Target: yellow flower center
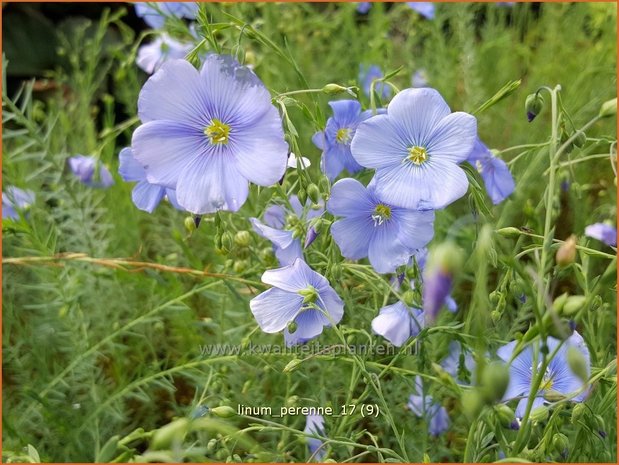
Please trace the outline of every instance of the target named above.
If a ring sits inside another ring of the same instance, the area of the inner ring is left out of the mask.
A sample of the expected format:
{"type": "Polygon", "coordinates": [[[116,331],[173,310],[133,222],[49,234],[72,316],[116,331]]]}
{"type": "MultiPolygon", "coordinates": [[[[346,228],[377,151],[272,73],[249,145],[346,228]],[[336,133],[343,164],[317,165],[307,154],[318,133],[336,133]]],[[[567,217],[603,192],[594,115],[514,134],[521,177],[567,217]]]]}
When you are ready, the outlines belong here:
{"type": "Polygon", "coordinates": [[[408,149],[409,156],[406,158],[415,164],[420,165],[427,160],[427,152],[425,148],[418,146],[413,146],[408,149]]]}
{"type": "Polygon", "coordinates": [[[551,390],[553,385],[553,381],[552,377],[549,377],[545,376],[542,381],[541,386],[540,384],[540,389],[545,391],[550,390],[551,390]]]}
{"type": "Polygon", "coordinates": [[[372,217],[375,226],[381,225],[386,221],[390,219],[392,215],[391,212],[391,207],[387,205],[383,204],[378,204],[375,208],[372,217]]]}
{"type": "Polygon", "coordinates": [[[229,140],[230,126],[224,123],[217,119],[212,119],[211,124],[204,129],[204,134],[208,137],[211,144],[222,144],[226,145],[229,140]]]}
{"type": "Polygon", "coordinates": [[[351,131],[350,128],[340,128],[336,133],[336,141],[341,144],[347,144],[350,140],[351,139],[350,135],[351,131]]]}

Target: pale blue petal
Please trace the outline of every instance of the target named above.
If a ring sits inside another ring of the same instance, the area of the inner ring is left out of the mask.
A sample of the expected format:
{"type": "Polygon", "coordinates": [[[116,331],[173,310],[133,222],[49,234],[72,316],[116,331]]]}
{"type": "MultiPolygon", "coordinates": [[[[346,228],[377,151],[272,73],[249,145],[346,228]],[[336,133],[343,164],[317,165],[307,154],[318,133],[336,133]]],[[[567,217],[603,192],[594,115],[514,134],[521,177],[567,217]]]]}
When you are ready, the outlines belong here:
{"type": "Polygon", "coordinates": [[[312,141],[316,147],[320,149],[320,150],[324,150],[326,141],[325,140],[325,136],[324,131],[320,131],[315,133],[312,137],[312,141]]]}
{"type": "Polygon", "coordinates": [[[380,311],[379,315],[372,320],[371,327],[374,332],[384,337],[395,346],[400,347],[411,337],[411,317],[408,309],[405,304],[401,302],[384,307],[380,311]]]}
{"type": "Polygon", "coordinates": [[[327,148],[323,153],[321,160],[321,169],[331,182],[345,169],[344,152],[341,147],[335,145],[327,148]]]}
{"type": "Polygon", "coordinates": [[[449,417],[445,408],[437,403],[433,403],[429,410],[429,431],[433,436],[437,436],[441,434],[447,430],[449,426],[449,417]]]}
{"type": "Polygon", "coordinates": [[[246,201],[248,194],[248,182],[238,171],[232,160],[227,160],[217,154],[213,154],[194,158],[190,163],[185,163],[185,167],[178,177],[176,188],[177,199],[180,205],[188,211],[197,214],[212,213],[219,210],[237,211],[246,201]]]}
{"type": "MultiPolygon", "coordinates": [[[[518,403],[517,407],[515,411],[515,416],[521,420],[524,416],[528,402],[528,398],[522,398],[518,403]]],[[[531,413],[534,409],[543,405],[544,401],[543,397],[539,396],[535,396],[531,409],[531,413]]]]}
{"type": "Polygon", "coordinates": [[[146,181],[141,181],[135,185],[132,191],[132,201],[138,209],[151,213],[153,212],[165,195],[165,188],[157,185],[151,184],[146,181]]]}
{"type": "Polygon", "coordinates": [[[613,226],[602,223],[596,223],[591,225],[590,225],[585,228],[585,235],[592,238],[599,240],[610,246],[617,246],[617,229],[613,226]]]}
{"type": "Polygon", "coordinates": [[[138,100],[138,116],[143,123],[155,120],[170,120],[195,125],[200,131],[210,122],[205,116],[208,109],[204,106],[205,94],[199,73],[187,60],[168,60],[146,82],[140,92],[138,100]]]}
{"type": "Polygon", "coordinates": [[[173,189],[166,188],[165,190],[167,198],[170,203],[175,209],[179,210],[183,210],[183,209],[178,202],[177,198],[176,197],[176,191],[173,189]]]}
{"type": "Polygon", "coordinates": [[[300,241],[299,239],[294,239],[289,246],[283,248],[277,247],[275,250],[275,254],[281,266],[286,266],[294,263],[297,258],[303,259],[303,253],[300,241]]]}
{"type": "Polygon", "coordinates": [[[468,180],[464,171],[455,164],[438,160],[432,160],[421,166],[405,165],[396,165],[390,168],[377,171],[375,176],[377,180],[376,192],[379,197],[392,205],[417,210],[441,209],[463,196],[468,191],[468,180]]]}
{"type": "Polygon", "coordinates": [[[400,167],[403,159],[407,156],[409,145],[407,139],[402,137],[390,116],[386,115],[376,115],[359,124],[351,143],[351,153],[355,160],[362,166],[368,168],[380,168],[396,166],[400,167]]]}
{"type": "Polygon", "coordinates": [[[282,331],[296,316],[301,309],[302,305],[303,297],[298,294],[289,292],[276,288],[271,288],[254,298],[250,302],[250,308],[258,324],[263,331],[269,333],[276,333],[282,331]]]}
{"type": "Polygon", "coordinates": [[[146,172],[143,167],[134,157],[130,148],[127,147],[122,149],[119,155],[119,169],[118,171],[123,180],[129,182],[137,181],[137,182],[146,180],[146,172]]]}
{"type": "Polygon", "coordinates": [[[196,158],[207,156],[205,152],[206,148],[204,136],[200,131],[183,123],[162,120],[148,122],[138,127],[133,134],[132,143],[133,154],[137,161],[145,168],[148,182],[175,189],[179,177],[185,167],[196,158]]]}
{"type": "MultiPolygon", "coordinates": [[[[250,218],[251,223],[255,232],[256,232],[261,236],[271,241],[277,248],[285,248],[290,247],[294,240],[292,231],[287,231],[273,228],[265,225],[255,218],[250,218]]],[[[292,264],[293,261],[287,264],[292,264]]]]}
{"type": "Polygon", "coordinates": [[[335,241],[339,247],[342,255],[346,258],[354,260],[360,259],[368,256],[370,243],[373,233],[374,226],[370,219],[362,217],[350,217],[335,221],[331,227],[331,233],[335,241]]]}
{"type": "Polygon", "coordinates": [[[399,230],[398,239],[407,247],[411,249],[420,249],[426,246],[432,238],[434,234],[434,220],[435,216],[434,211],[421,211],[401,209],[393,209],[393,219],[399,223],[399,230]]]}
{"type": "Polygon", "coordinates": [[[290,333],[287,328],[284,331],[284,335],[287,347],[288,346],[304,343],[314,338],[322,333],[325,322],[325,317],[316,310],[303,310],[293,321],[298,325],[294,333],[290,333]]]}
{"type": "MultiPolygon", "coordinates": [[[[434,132],[441,121],[450,114],[450,108],[437,90],[429,88],[418,88],[414,89],[406,89],[397,94],[390,103],[388,107],[388,116],[408,137],[408,146],[417,145],[425,147],[429,140],[430,135],[434,132]]],[[[471,144],[465,155],[469,154],[472,148],[471,144]]]]}
{"type": "Polygon", "coordinates": [[[263,219],[266,224],[272,228],[281,229],[284,227],[286,214],[284,208],[278,205],[273,205],[268,207],[265,211],[263,215],[263,219]]]}
{"type": "Polygon", "coordinates": [[[406,264],[410,257],[412,252],[397,239],[398,233],[398,228],[392,224],[384,224],[374,228],[375,232],[370,240],[368,252],[368,257],[371,264],[378,273],[387,273],[394,272],[397,267],[406,264]]]}
{"type": "Polygon", "coordinates": [[[375,206],[371,195],[366,188],[357,180],[351,178],[348,178],[337,181],[332,187],[330,197],[327,203],[327,211],[336,216],[367,216],[367,214],[372,212],[375,206]]]}
{"type": "Polygon", "coordinates": [[[419,13],[423,16],[428,19],[434,19],[435,7],[434,3],[430,2],[407,2],[407,5],[412,9],[419,13]]]}
{"type": "Polygon", "coordinates": [[[261,278],[262,282],[292,293],[297,293],[302,290],[307,289],[309,285],[314,285],[309,281],[314,278],[313,273],[317,274],[301,259],[297,259],[292,265],[282,267],[277,269],[265,271],[261,278]]]}
{"type": "Polygon", "coordinates": [[[440,158],[441,161],[448,161],[454,163],[458,163],[466,160],[471,152],[477,140],[477,121],[475,117],[467,113],[461,112],[455,112],[446,116],[439,122],[434,127],[428,136],[426,142],[423,146],[427,148],[429,159],[440,158]]]}
{"type": "Polygon", "coordinates": [[[508,362],[511,360],[512,355],[515,348],[518,343],[518,341],[512,341],[497,349],[497,356],[503,360],[503,361],[508,362]]]}

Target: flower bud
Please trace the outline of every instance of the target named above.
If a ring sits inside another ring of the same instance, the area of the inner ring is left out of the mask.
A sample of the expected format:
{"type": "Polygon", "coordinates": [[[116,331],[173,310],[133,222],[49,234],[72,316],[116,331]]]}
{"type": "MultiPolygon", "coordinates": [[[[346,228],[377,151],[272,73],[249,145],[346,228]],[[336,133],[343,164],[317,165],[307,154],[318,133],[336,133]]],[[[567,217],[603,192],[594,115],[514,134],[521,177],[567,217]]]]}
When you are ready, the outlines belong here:
{"type": "Polygon", "coordinates": [[[509,371],[508,367],[501,363],[497,362],[487,364],[481,376],[480,391],[484,401],[488,403],[494,403],[502,398],[506,390],[509,383],[509,371]]]}
{"type": "Polygon", "coordinates": [[[587,363],[584,356],[581,351],[577,348],[573,346],[569,346],[567,350],[567,358],[568,364],[573,373],[585,383],[588,381],[589,373],[588,375],[587,363]]]}
{"type": "Polygon", "coordinates": [[[299,200],[301,205],[305,205],[306,204],[308,195],[305,189],[301,187],[298,191],[297,194],[297,196],[299,200]]]}
{"type": "Polygon", "coordinates": [[[525,108],[527,116],[528,121],[531,123],[540,112],[543,109],[544,101],[542,96],[538,91],[536,93],[528,95],[525,101],[525,108]]]}
{"type": "Polygon", "coordinates": [[[552,446],[555,453],[563,455],[567,455],[567,453],[569,446],[569,441],[566,435],[561,433],[557,433],[553,435],[552,442],[552,446]]]}
{"type": "Polygon", "coordinates": [[[151,444],[151,448],[155,450],[160,450],[169,449],[172,444],[182,441],[187,433],[189,426],[189,421],[185,418],[180,418],[160,428],[154,432],[151,444]]]}
{"type": "Polygon", "coordinates": [[[330,95],[345,92],[347,91],[347,88],[334,83],[329,83],[322,88],[322,92],[323,92],[330,95]]]}
{"type": "Polygon", "coordinates": [[[238,274],[242,273],[247,270],[249,263],[247,260],[237,260],[236,262],[235,260],[233,267],[233,271],[238,274]]]}
{"type": "Polygon", "coordinates": [[[576,135],[576,137],[573,143],[576,147],[581,148],[586,144],[587,139],[586,134],[582,131],[578,131],[576,135]]]}
{"type": "Polygon", "coordinates": [[[607,117],[612,116],[617,114],[617,99],[615,96],[615,98],[607,101],[603,103],[600,109],[599,116],[602,117],[607,117]]]}
{"type": "Polygon", "coordinates": [[[319,181],[319,187],[321,192],[325,193],[329,193],[330,191],[331,185],[329,180],[327,176],[322,176],[319,181]]]}
{"type": "Polygon", "coordinates": [[[315,226],[310,226],[310,227],[306,235],[304,246],[304,248],[306,248],[310,246],[318,236],[318,231],[317,231],[315,226]]]}
{"type": "Polygon", "coordinates": [[[522,233],[518,228],[512,227],[506,227],[500,229],[496,231],[499,235],[501,235],[505,237],[517,237],[521,235],[522,233]]]}
{"type": "Polygon", "coordinates": [[[211,408],[211,413],[221,418],[229,418],[235,416],[236,414],[235,410],[232,407],[228,406],[219,406],[212,409],[211,408]]]}
{"type": "Polygon", "coordinates": [[[292,359],[285,367],[284,366],[283,373],[288,373],[294,371],[302,362],[302,360],[296,358],[292,359]]]}
{"type": "Polygon", "coordinates": [[[587,300],[585,296],[581,295],[577,295],[575,296],[571,296],[567,298],[562,310],[562,314],[568,317],[574,316],[584,307],[587,300]]]}
{"type": "Polygon", "coordinates": [[[530,415],[530,420],[534,422],[542,422],[546,420],[548,418],[549,414],[549,409],[545,406],[540,406],[534,409],[533,409],[530,415]]]}
{"type": "Polygon", "coordinates": [[[564,267],[574,263],[576,256],[576,236],[571,235],[565,242],[561,244],[556,254],[556,262],[560,267],[564,267]]]}
{"type": "Polygon", "coordinates": [[[462,395],[461,399],[463,412],[468,419],[472,421],[476,418],[483,407],[483,403],[478,391],[476,390],[466,390],[462,395]]]}
{"type": "Polygon", "coordinates": [[[241,247],[245,247],[249,246],[251,240],[251,236],[249,232],[245,230],[242,230],[237,232],[234,237],[234,242],[237,246],[241,247]]]}
{"type": "Polygon", "coordinates": [[[233,244],[233,239],[232,234],[228,231],[227,231],[223,233],[221,238],[222,242],[222,249],[225,253],[229,252],[232,248],[233,244]]]}
{"type": "Polygon", "coordinates": [[[587,408],[583,403],[578,403],[574,405],[571,417],[571,422],[572,424],[576,424],[580,419],[582,419],[586,412],[587,408]]]}
{"type": "Polygon", "coordinates": [[[506,428],[511,428],[512,423],[515,419],[515,415],[513,410],[504,404],[499,404],[494,408],[497,416],[502,426],[506,428]]]}
{"type": "Polygon", "coordinates": [[[319,202],[320,198],[320,192],[317,185],[313,183],[311,183],[307,188],[307,192],[308,196],[313,203],[315,204],[319,202]]]}
{"type": "Polygon", "coordinates": [[[191,234],[196,230],[196,227],[193,216],[189,216],[184,219],[184,226],[188,233],[191,234]]]}

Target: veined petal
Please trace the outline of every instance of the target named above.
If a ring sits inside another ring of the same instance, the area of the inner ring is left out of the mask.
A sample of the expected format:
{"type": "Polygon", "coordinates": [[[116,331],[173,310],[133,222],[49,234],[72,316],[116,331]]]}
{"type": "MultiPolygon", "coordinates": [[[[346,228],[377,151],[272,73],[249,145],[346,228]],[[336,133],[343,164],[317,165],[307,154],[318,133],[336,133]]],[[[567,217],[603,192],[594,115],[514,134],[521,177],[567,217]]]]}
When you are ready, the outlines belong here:
{"type": "Polygon", "coordinates": [[[400,347],[411,337],[411,319],[408,308],[401,302],[397,303],[384,307],[380,311],[379,315],[372,320],[371,326],[373,331],[387,339],[395,346],[400,347]]]}
{"type": "Polygon", "coordinates": [[[441,161],[448,161],[454,163],[458,163],[466,160],[473,149],[477,140],[477,121],[475,117],[467,113],[461,112],[456,112],[448,115],[435,125],[428,137],[425,146],[428,152],[428,158],[440,158],[441,161]]]}
{"type": "Polygon", "coordinates": [[[375,232],[370,240],[368,252],[368,257],[371,264],[378,273],[387,273],[395,271],[396,268],[407,263],[410,257],[412,252],[398,240],[398,228],[394,226],[385,224],[375,228],[375,232]]]}
{"type": "Polygon", "coordinates": [[[340,127],[348,127],[355,126],[358,118],[361,112],[361,104],[356,100],[348,100],[329,101],[329,105],[332,109],[334,119],[340,127]]]}
{"type": "Polygon", "coordinates": [[[119,169],[118,171],[123,180],[128,182],[135,181],[142,181],[146,180],[146,172],[143,167],[134,157],[131,148],[127,147],[122,149],[119,155],[119,169]]]}
{"type": "Polygon", "coordinates": [[[310,277],[311,273],[315,273],[309,267],[302,259],[298,259],[291,265],[282,267],[277,269],[265,271],[261,278],[262,282],[292,293],[297,293],[302,290],[307,289],[310,284],[310,277]]]}
{"type": "Polygon", "coordinates": [[[340,150],[336,147],[333,146],[326,148],[322,155],[321,160],[321,169],[331,182],[345,169],[344,159],[340,155],[340,150]]]}
{"type": "Polygon", "coordinates": [[[362,217],[349,217],[335,221],[331,227],[331,233],[340,250],[342,255],[346,258],[354,260],[360,259],[368,256],[370,242],[373,234],[374,227],[370,219],[362,217]]]}
{"type": "Polygon", "coordinates": [[[132,201],[138,209],[151,213],[153,212],[165,195],[165,188],[158,185],[151,184],[146,181],[142,181],[137,183],[132,191],[132,201]]]}
{"type": "MultiPolygon", "coordinates": [[[[400,92],[393,98],[388,107],[387,113],[392,122],[403,130],[409,137],[408,144],[414,145],[426,146],[429,137],[442,120],[450,114],[450,108],[437,90],[430,88],[418,88],[414,89],[406,89],[400,92]]],[[[470,153],[472,146],[465,154],[470,153]]]]}
{"type": "Polygon", "coordinates": [[[434,210],[441,209],[463,196],[468,191],[468,180],[466,174],[458,165],[438,160],[430,160],[427,166],[417,166],[402,164],[389,168],[377,170],[376,175],[377,180],[376,191],[377,195],[388,203],[397,206],[409,209],[424,210],[434,210]]]}
{"type": "Polygon", "coordinates": [[[338,181],[332,186],[330,198],[327,203],[327,210],[332,214],[336,216],[365,216],[373,211],[375,205],[369,192],[359,181],[351,178],[346,178],[338,181]]]}
{"type": "Polygon", "coordinates": [[[290,246],[294,240],[292,231],[276,229],[265,225],[256,218],[250,218],[253,228],[259,235],[271,241],[276,246],[279,248],[286,248],[290,246]]]}
{"type": "Polygon", "coordinates": [[[399,166],[407,155],[408,143],[395,126],[391,117],[387,115],[377,115],[359,124],[351,143],[351,153],[355,160],[362,166],[368,168],[382,168],[394,166],[399,166]]]}
{"type": "Polygon", "coordinates": [[[301,295],[289,292],[276,288],[271,288],[254,298],[250,302],[250,308],[258,324],[263,331],[269,333],[276,333],[282,331],[296,316],[301,309],[303,298],[301,295]]]}
{"type": "Polygon", "coordinates": [[[248,182],[239,172],[233,160],[223,154],[216,153],[195,158],[190,162],[186,164],[179,176],[176,188],[177,199],[180,205],[188,211],[197,214],[211,213],[220,210],[237,211],[246,201],[248,194],[248,182]]]}
{"type": "Polygon", "coordinates": [[[430,241],[434,234],[433,224],[435,216],[434,211],[420,211],[404,209],[393,209],[394,220],[398,222],[399,228],[398,239],[413,252],[414,249],[419,249],[425,247],[430,241]]]}
{"type": "Polygon", "coordinates": [[[172,121],[162,120],[148,122],[138,127],[133,134],[132,147],[134,157],[145,168],[149,182],[171,188],[175,188],[178,179],[184,168],[198,156],[205,156],[207,142],[203,134],[187,124],[172,121]]]}
{"type": "Polygon", "coordinates": [[[325,146],[325,136],[324,131],[317,131],[312,137],[312,141],[316,147],[320,149],[320,150],[324,150],[325,146]]]}
{"type": "Polygon", "coordinates": [[[303,259],[303,253],[300,241],[299,239],[294,239],[288,247],[282,248],[276,247],[275,254],[281,266],[289,265],[294,263],[296,259],[303,259]]]}
{"type": "Polygon", "coordinates": [[[294,333],[290,333],[287,328],[284,331],[285,340],[288,346],[307,342],[309,340],[321,334],[324,326],[324,317],[316,310],[304,310],[294,320],[297,325],[297,329],[294,333]]]}
{"type": "Polygon", "coordinates": [[[204,102],[205,98],[199,73],[187,60],[168,60],[146,81],[139,95],[138,104],[138,116],[143,123],[156,120],[169,120],[194,124],[200,128],[208,123],[203,116],[205,112],[204,102]]]}

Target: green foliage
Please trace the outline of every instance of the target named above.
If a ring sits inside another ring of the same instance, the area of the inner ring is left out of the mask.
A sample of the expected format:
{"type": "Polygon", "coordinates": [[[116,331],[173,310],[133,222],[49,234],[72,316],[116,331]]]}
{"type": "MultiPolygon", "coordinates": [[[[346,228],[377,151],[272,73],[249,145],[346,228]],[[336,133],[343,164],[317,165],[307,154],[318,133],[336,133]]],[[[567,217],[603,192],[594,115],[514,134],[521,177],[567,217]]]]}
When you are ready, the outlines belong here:
{"type": "MultiPolygon", "coordinates": [[[[134,208],[130,186],[115,175],[116,185],[107,190],[89,189],[75,180],[65,166],[69,155],[95,155],[116,174],[120,149],[128,144],[135,126],[138,91],[146,78],[133,64],[138,45],[149,33],[137,35],[123,23],[123,12],[105,13],[98,24],[80,20],[53,38],[59,45],[56,58],[69,66],[48,70],[56,91],[38,92],[34,81],[25,81],[16,94],[8,96],[3,85],[3,183],[36,191],[36,202],[18,221],[3,220],[3,459],[9,462],[118,461],[307,461],[305,416],[228,415],[238,405],[282,407],[376,406],[381,414],[326,417],[328,457],[338,461],[496,461],[500,452],[520,460],[586,462],[616,461],[616,251],[583,236],[585,225],[616,217],[616,175],[608,164],[616,163],[616,117],[598,118],[601,106],[616,96],[616,6],[612,4],[518,4],[508,9],[489,4],[438,4],[435,21],[427,21],[403,4],[375,4],[367,15],[357,14],[353,3],[207,3],[200,7],[196,48],[189,58],[199,59],[198,47],[234,55],[251,66],[271,91],[294,153],[312,159],[310,170],[289,170],[284,185],[265,188],[251,187],[250,197],[240,212],[205,216],[196,230],[194,219],[164,203],[152,216],[134,208]],[[461,308],[457,314],[442,313],[436,323],[398,350],[370,331],[370,321],[383,306],[401,297],[420,305],[420,290],[405,287],[398,292],[367,264],[343,262],[328,230],[332,217],[323,218],[318,238],[306,252],[311,266],[334,283],[346,306],[340,331],[326,330],[319,340],[325,352],[256,353],[261,344],[281,344],[282,336],[261,333],[247,304],[264,286],[259,282],[262,271],[277,266],[268,243],[252,233],[248,218],[261,215],[270,200],[287,201],[288,193],[304,193],[316,202],[329,197],[319,172],[319,151],[310,143],[313,132],[323,128],[328,115],[327,101],[356,92],[365,109],[386,105],[375,92],[372,100],[357,89],[359,64],[378,64],[396,88],[409,88],[412,74],[421,68],[454,110],[476,111],[480,137],[509,164],[518,187],[501,206],[492,207],[476,170],[467,167],[471,188],[468,195],[447,210],[437,213],[435,243],[452,241],[466,257],[457,274],[454,296],[461,308]],[[491,406],[476,389],[460,385],[436,368],[452,340],[471,348],[479,360],[513,338],[526,341],[547,333],[568,305],[552,310],[552,300],[565,293],[581,298],[570,314],[591,351],[593,392],[584,405],[557,400],[544,419],[534,410],[519,432],[509,429],[510,409],[491,406]],[[448,434],[436,437],[425,434],[427,425],[405,408],[418,374],[425,379],[430,394],[448,409],[452,424],[448,434]],[[544,111],[530,124],[523,110],[526,96],[556,83],[561,85],[554,119],[547,93],[544,111]],[[555,250],[572,234],[578,235],[576,261],[565,267],[554,267],[555,250]],[[375,354],[356,354],[341,349],[346,345],[372,345],[375,354]],[[585,144],[570,144],[584,132],[585,144]],[[208,353],[207,345],[220,347],[221,353],[208,353]],[[377,356],[379,347],[393,351],[377,356]]],[[[190,34],[181,21],[166,25],[177,34],[190,34]]],[[[3,75],[13,66],[3,58],[3,75]]]]}

